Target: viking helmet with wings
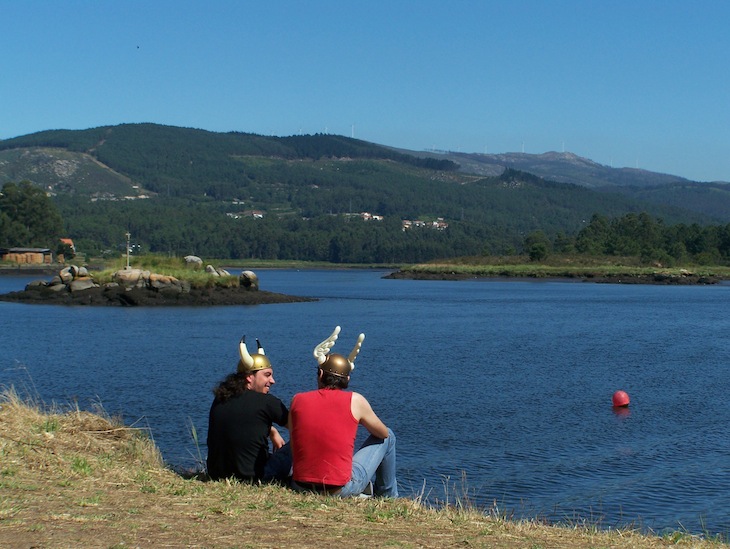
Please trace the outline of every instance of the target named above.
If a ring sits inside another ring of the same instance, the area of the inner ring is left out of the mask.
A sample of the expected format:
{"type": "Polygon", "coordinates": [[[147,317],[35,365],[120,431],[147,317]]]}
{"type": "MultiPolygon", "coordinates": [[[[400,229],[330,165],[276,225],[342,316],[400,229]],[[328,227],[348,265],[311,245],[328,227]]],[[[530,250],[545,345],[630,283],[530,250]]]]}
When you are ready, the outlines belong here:
{"type": "Polygon", "coordinates": [[[349,376],[354,367],[354,362],[360,351],[363,341],[365,337],[364,333],[359,334],[355,345],[348,357],[338,354],[330,352],[336,341],[341,330],[340,325],[336,327],[330,336],[315,347],[313,354],[317,361],[320,370],[344,377],[349,376]]]}

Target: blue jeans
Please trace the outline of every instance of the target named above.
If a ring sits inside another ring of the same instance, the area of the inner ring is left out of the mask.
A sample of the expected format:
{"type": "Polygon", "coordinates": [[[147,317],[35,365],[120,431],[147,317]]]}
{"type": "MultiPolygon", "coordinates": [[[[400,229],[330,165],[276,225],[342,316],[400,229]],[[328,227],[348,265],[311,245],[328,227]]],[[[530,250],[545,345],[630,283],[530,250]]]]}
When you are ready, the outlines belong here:
{"type": "Polygon", "coordinates": [[[368,484],[374,479],[374,496],[398,498],[396,475],[396,438],[392,430],[388,429],[389,436],[384,440],[371,435],[365,440],[360,448],[354,455],[353,459],[351,479],[342,489],[339,495],[341,497],[357,496],[363,492],[368,484]]]}
{"type": "Polygon", "coordinates": [[[263,482],[277,482],[286,483],[291,474],[292,460],[292,455],[289,441],[279,449],[274,451],[270,456],[265,466],[263,482]]]}

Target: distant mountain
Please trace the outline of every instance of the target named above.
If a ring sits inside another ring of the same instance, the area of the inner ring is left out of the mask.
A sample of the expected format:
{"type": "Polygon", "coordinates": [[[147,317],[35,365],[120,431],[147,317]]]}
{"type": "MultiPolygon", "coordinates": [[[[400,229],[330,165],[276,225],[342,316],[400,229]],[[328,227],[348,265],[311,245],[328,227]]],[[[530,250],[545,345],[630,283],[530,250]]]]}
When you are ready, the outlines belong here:
{"type": "Polygon", "coordinates": [[[528,172],[546,179],[558,182],[570,183],[590,188],[634,186],[643,187],[690,182],[687,179],[677,176],[630,168],[614,168],[597,163],[569,152],[548,152],[541,154],[515,153],[490,154],[420,151],[412,151],[396,149],[400,152],[423,158],[442,159],[456,162],[464,172],[488,176],[500,175],[507,168],[528,172]]]}
{"type": "Polygon", "coordinates": [[[676,207],[699,213],[723,222],[730,221],[730,182],[695,182],[682,177],[639,169],[610,167],[568,152],[548,152],[541,154],[513,153],[495,154],[461,153],[441,151],[415,151],[395,149],[402,153],[424,158],[448,160],[458,164],[461,172],[493,177],[501,174],[507,169],[524,171],[551,181],[569,183],[603,192],[613,192],[651,204],[676,207]]]}

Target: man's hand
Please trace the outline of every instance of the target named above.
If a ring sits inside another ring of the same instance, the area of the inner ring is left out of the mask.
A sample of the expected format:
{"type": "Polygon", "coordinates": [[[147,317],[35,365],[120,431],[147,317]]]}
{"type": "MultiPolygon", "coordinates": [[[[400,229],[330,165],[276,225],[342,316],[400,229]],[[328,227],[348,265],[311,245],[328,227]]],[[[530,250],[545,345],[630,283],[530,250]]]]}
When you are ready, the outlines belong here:
{"type": "Polygon", "coordinates": [[[274,450],[277,450],[285,445],[285,441],[281,436],[277,429],[272,426],[270,430],[269,437],[272,443],[274,450]]]}

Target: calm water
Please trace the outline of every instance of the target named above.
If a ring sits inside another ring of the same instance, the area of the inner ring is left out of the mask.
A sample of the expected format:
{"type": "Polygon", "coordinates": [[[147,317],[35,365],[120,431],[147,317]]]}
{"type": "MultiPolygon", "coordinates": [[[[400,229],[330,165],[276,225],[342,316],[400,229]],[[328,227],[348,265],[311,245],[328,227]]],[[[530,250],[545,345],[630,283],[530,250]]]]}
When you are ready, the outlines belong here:
{"type": "MultiPolygon", "coordinates": [[[[360,330],[367,336],[350,385],[367,396],[376,411],[398,436],[399,479],[402,495],[423,494],[436,503],[466,494],[477,503],[521,516],[538,516],[556,520],[584,518],[605,528],[630,524],[659,532],[683,528],[693,532],[730,534],[730,408],[726,402],[730,378],[730,286],[675,287],[547,282],[472,281],[458,282],[383,280],[381,271],[259,271],[262,289],[321,298],[315,303],[209,308],[84,308],[0,303],[0,385],[12,385],[49,403],[77,402],[86,409],[100,404],[110,414],[121,414],[127,423],[148,428],[169,464],[191,468],[199,458],[191,426],[204,444],[212,387],[236,366],[239,336],[259,337],[276,368],[274,393],[287,403],[295,392],[314,388],[316,364],[311,351],[338,323],[343,329],[335,350],[348,354],[360,330]],[[611,394],[626,389],[633,401],[627,413],[617,414],[611,406],[611,394]]],[[[0,277],[0,293],[24,288],[27,278],[0,277]]]]}

